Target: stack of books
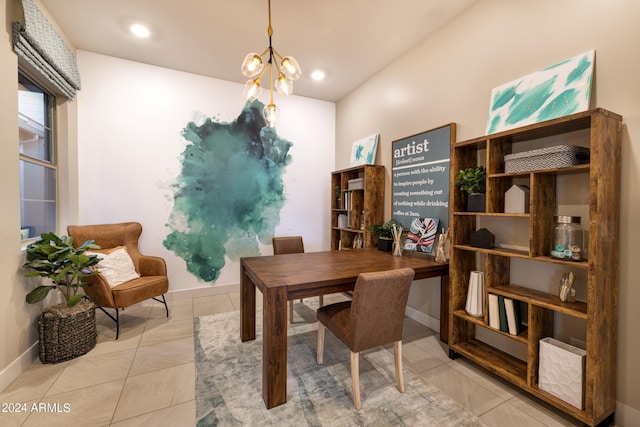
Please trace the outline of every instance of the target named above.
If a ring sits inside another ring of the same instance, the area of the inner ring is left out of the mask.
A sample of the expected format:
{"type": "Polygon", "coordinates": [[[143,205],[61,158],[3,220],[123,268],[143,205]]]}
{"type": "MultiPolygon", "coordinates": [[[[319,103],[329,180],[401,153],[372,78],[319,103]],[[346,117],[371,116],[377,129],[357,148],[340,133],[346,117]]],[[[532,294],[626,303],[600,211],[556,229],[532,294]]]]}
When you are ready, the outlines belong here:
{"type": "Polygon", "coordinates": [[[522,329],[520,307],[519,301],[499,295],[489,293],[488,297],[489,311],[489,326],[493,328],[512,335],[519,335],[522,329]]]}

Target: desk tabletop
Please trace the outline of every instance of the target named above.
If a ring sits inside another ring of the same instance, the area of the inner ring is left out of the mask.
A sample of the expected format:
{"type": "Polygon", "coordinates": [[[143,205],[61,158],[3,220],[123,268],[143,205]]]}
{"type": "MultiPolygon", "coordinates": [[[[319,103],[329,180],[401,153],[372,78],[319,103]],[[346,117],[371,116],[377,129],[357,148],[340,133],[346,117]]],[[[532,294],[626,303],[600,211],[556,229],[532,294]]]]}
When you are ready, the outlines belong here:
{"type": "Polygon", "coordinates": [[[376,247],[352,250],[317,252],[271,256],[249,257],[241,258],[241,266],[244,271],[258,287],[270,288],[286,286],[292,291],[300,290],[311,287],[332,286],[343,284],[354,284],[359,273],[381,271],[408,267],[414,269],[417,279],[440,276],[448,274],[448,263],[441,263],[415,256],[407,256],[397,257],[387,252],[379,251],[376,247]]]}

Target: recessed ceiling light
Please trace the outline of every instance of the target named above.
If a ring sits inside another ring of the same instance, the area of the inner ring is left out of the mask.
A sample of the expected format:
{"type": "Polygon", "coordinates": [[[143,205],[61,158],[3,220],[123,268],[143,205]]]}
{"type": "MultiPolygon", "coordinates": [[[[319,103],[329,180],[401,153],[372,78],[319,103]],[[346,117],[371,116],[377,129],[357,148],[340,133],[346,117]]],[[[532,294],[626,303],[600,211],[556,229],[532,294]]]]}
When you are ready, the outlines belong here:
{"type": "Polygon", "coordinates": [[[320,70],[317,70],[312,72],[311,77],[313,80],[318,81],[324,80],[325,76],[325,74],[324,72],[320,70]]]}
{"type": "Polygon", "coordinates": [[[133,24],[130,26],[130,30],[136,37],[143,38],[147,38],[150,36],[150,32],[149,28],[142,24],[133,24]]]}

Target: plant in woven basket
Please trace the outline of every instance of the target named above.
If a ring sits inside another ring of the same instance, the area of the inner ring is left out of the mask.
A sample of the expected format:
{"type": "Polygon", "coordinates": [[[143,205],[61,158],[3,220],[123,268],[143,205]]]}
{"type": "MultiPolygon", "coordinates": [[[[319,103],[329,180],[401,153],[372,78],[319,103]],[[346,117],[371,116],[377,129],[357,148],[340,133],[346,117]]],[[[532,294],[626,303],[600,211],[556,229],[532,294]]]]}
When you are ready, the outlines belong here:
{"type": "Polygon", "coordinates": [[[91,268],[99,262],[99,258],[95,255],[88,255],[84,253],[91,249],[100,249],[91,239],[78,248],[73,248],[73,238],[65,236],[60,237],[52,232],[41,234],[40,239],[28,245],[26,249],[26,262],[23,267],[33,270],[26,274],[27,278],[38,276],[50,279],[53,284],[40,285],[26,295],[26,302],[31,304],[40,302],[54,289],[58,289],[64,297],[69,307],[75,306],[84,296],[78,292],[80,287],[87,285],[81,281],[85,277],[99,274],[98,270],[91,268]]]}

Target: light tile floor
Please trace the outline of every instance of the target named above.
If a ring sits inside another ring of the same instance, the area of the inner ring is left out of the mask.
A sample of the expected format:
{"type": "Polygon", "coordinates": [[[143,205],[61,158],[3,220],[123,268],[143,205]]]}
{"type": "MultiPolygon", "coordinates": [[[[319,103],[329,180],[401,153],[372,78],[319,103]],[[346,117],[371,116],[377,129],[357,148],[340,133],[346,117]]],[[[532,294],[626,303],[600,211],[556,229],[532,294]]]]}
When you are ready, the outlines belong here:
{"type": "MultiPolygon", "coordinates": [[[[120,337],[116,342],[114,322],[97,310],[98,344],[88,354],[68,362],[52,365],[44,365],[36,361],[0,394],[0,403],[26,404],[27,412],[0,413],[0,426],[106,426],[128,427],[139,426],[189,427],[195,425],[195,382],[193,317],[239,310],[239,292],[170,302],[170,317],[166,318],[162,304],[134,306],[122,312],[120,337]],[[34,403],[45,409],[40,412],[30,410],[34,403]]],[[[488,426],[572,426],[581,424],[544,403],[523,393],[514,387],[462,358],[449,360],[447,347],[433,331],[408,318],[405,324],[403,354],[405,367],[410,368],[477,415],[488,426]]],[[[325,297],[325,305],[345,297],[332,295],[325,297]]]]}

